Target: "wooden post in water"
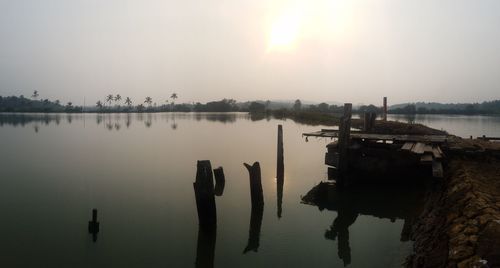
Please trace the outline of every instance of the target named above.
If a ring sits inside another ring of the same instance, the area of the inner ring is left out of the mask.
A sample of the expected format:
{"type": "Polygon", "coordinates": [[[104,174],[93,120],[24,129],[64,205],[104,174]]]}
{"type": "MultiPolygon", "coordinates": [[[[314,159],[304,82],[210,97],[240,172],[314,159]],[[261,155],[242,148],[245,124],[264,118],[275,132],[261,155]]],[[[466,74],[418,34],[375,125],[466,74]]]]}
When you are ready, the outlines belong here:
{"type": "Polygon", "coordinates": [[[224,172],[222,167],[221,167],[214,169],[215,182],[214,192],[216,196],[222,196],[225,186],[225,179],[224,172]]]}
{"type": "Polygon", "coordinates": [[[282,125],[278,125],[278,129],[277,152],[277,214],[278,218],[281,218],[282,212],[282,201],[283,196],[284,174],[284,160],[283,137],[283,132],[282,125]]]}
{"type": "Polygon", "coordinates": [[[383,121],[387,121],[387,97],[384,97],[383,100],[383,121]]]}
{"type": "Polygon", "coordinates": [[[261,173],[260,166],[259,162],[255,162],[251,167],[249,164],[245,163],[244,164],[247,169],[249,173],[250,178],[250,182],[251,198],[252,208],[259,207],[263,207],[264,203],[263,193],[261,181],[261,173]]]}
{"type": "Polygon", "coordinates": [[[206,160],[202,161],[197,161],[197,169],[196,180],[193,184],[195,194],[197,209],[198,214],[199,224],[201,228],[211,228],[216,225],[217,218],[216,213],[216,207],[214,194],[214,190],[213,175],[210,161],[206,160]]]}
{"type": "Polygon", "coordinates": [[[259,162],[255,162],[251,167],[248,163],[243,163],[249,172],[250,179],[251,201],[252,204],[250,224],[249,237],[247,245],[243,252],[253,251],[257,252],[259,246],[260,234],[261,227],[263,215],[264,204],[263,191],[261,181],[261,173],[260,166],[259,162]]]}
{"type": "Polygon", "coordinates": [[[277,178],[282,178],[284,173],[284,161],[283,138],[283,132],[282,125],[278,125],[278,129],[277,148],[277,178]]]}
{"type": "Polygon", "coordinates": [[[339,157],[338,161],[339,163],[337,168],[338,168],[339,177],[337,181],[339,185],[345,185],[345,179],[348,167],[348,151],[350,140],[351,114],[352,115],[352,103],[344,103],[344,114],[340,121],[339,131],[338,146],[339,157]]]}

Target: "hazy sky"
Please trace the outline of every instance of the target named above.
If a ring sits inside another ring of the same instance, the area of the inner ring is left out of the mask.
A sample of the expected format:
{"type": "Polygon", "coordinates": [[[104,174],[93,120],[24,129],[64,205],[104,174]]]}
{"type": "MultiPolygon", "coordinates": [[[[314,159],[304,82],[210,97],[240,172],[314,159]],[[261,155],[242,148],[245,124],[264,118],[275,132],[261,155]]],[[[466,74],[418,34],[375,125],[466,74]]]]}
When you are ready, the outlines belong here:
{"type": "Polygon", "coordinates": [[[94,103],[109,93],[132,97],[136,104],[148,95],[161,104],[175,91],[179,96],[178,102],[205,101],[227,98],[241,100],[296,99],[361,103],[381,103],[382,96],[388,96],[390,103],[416,101],[463,102],[500,99],[500,0],[432,0],[286,1],[234,0],[220,1],[110,0],[0,0],[0,95],[30,95],[34,89],[39,90],[41,97],[82,103],[84,95],[88,103],[94,103]]]}

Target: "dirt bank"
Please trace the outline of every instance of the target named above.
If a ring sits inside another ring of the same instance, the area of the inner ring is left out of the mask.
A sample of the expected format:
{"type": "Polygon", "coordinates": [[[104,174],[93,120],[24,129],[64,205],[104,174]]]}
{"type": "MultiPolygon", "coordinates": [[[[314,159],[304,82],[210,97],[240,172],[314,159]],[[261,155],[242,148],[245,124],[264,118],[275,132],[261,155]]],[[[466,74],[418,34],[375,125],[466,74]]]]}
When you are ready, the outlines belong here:
{"type": "Polygon", "coordinates": [[[435,185],[433,189],[429,189],[424,208],[418,221],[412,228],[411,237],[414,242],[415,253],[408,260],[407,267],[500,267],[500,160],[491,157],[485,158],[472,158],[456,157],[450,160],[446,177],[442,183],[435,185]]]}

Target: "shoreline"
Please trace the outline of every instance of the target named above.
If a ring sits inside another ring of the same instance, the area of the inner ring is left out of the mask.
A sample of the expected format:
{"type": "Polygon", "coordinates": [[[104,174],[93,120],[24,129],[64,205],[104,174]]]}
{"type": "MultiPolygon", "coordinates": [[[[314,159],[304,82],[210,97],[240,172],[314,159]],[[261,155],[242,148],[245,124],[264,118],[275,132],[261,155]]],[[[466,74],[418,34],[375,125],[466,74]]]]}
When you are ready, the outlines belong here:
{"type": "Polygon", "coordinates": [[[406,267],[498,267],[500,263],[500,199],[500,159],[491,157],[453,157],[449,163],[448,174],[441,183],[436,184],[428,191],[423,210],[412,228],[410,236],[414,243],[414,253],[408,258],[406,267]]]}

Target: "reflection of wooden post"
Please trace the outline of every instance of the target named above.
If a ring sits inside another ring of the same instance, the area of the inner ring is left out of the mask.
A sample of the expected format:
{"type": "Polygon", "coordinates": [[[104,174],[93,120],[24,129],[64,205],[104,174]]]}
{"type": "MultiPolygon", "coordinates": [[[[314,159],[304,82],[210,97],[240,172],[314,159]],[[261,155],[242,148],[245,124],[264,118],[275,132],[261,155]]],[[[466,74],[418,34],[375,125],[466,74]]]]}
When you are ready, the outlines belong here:
{"type": "Polygon", "coordinates": [[[338,146],[339,158],[338,162],[339,162],[338,168],[339,172],[339,180],[336,182],[340,185],[344,184],[345,177],[348,167],[348,150],[350,139],[351,116],[352,112],[352,104],[347,102],[344,106],[344,114],[341,119],[339,129],[338,146]]]}
{"type": "Polygon", "coordinates": [[[88,222],[88,230],[93,236],[93,241],[96,242],[97,238],[97,234],[99,231],[99,223],[97,220],[97,209],[94,208],[92,211],[92,220],[88,222]]]}
{"type": "Polygon", "coordinates": [[[277,214],[278,218],[281,218],[282,212],[282,201],[283,196],[284,174],[284,160],[283,137],[283,132],[282,125],[278,125],[277,158],[277,214]]]}
{"type": "Polygon", "coordinates": [[[248,171],[250,176],[250,183],[251,197],[252,207],[259,207],[264,205],[263,190],[262,191],[261,177],[261,173],[260,166],[259,162],[255,162],[251,167],[249,164],[245,163],[244,164],[248,171]]]}
{"type": "Polygon", "coordinates": [[[203,161],[197,161],[197,169],[196,180],[193,184],[197,206],[198,216],[200,227],[207,227],[216,226],[216,207],[214,194],[214,190],[213,175],[210,161],[207,160],[203,161]]]}
{"type": "Polygon", "coordinates": [[[197,248],[196,253],[195,268],[209,268],[214,267],[214,261],[216,241],[216,227],[214,226],[207,228],[203,228],[200,226],[198,233],[197,248]]]}
{"type": "Polygon", "coordinates": [[[251,212],[249,232],[249,236],[247,244],[243,252],[244,254],[250,251],[252,251],[257,252],[260,244],[260,235],[263,216],[263,205],[259,206],[261,207],[252,207],[251,212]]]}
{"type": "Polygon", "coordinates": [[[386,121],[387,121],[387,97],[384,97],[383,100],[383,120],[386,121]]]}
{"type": "Polygon", "coordinates": [[[224,190],[225,184],[225,179],[224,172],[222,167],[220,167],[215,169],[214,168],[215,183],[216,181],[215,185],[214,192],[216,196],[222,196],[224,190]]]}

